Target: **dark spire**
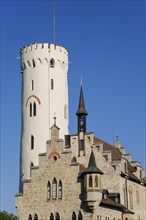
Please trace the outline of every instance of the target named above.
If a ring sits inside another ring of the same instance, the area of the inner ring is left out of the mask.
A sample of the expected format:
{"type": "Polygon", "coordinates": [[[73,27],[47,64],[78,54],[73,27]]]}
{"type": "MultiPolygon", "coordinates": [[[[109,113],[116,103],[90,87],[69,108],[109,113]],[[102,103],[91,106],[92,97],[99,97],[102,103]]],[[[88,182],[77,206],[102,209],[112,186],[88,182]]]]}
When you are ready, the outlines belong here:
{"type": "Polygon", "coordinates": [[[103,172],[99,169],[98,169],[96,165],[95,158],[93,150],[92,151],[90,157],[88,166],[84,172],[85,173],[96,173],[103,174],[103,172]]]}
{"type": "Polygon", "coordinates": [[[76,113],[77,116],[82,115],[88,115],[88,114],[85,108],[84,99],[82,87],[82,83],[81,85],[80,92],[79,104],[78,109],[76,113]]]}

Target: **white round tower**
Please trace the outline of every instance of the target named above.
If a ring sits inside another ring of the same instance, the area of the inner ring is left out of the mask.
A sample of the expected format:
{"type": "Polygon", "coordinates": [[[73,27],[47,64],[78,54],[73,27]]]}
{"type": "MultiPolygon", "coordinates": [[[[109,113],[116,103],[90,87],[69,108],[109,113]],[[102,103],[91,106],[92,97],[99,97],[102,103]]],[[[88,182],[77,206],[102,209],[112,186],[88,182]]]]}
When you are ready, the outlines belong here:
{"type": "Polygon", "coordinates": [[[68,81],[67,77],[68,69],[68,54],[67,50],[63,47],[53,44],[43,43],[35,43],[37,44],[28,45],[21,49],[21,61],[22,83],[22,135],[21,139],[20,176],[20,186],[24,179],[30,179],[30,166],[38,166],[38,154],[46,152],[46,141],[50,139],[50,128],[53,124],[53,119],[55,115],[57,119],[57,125],[60,129],[60,138],[64,139],[64,135],[68,134],[68,81]]]}

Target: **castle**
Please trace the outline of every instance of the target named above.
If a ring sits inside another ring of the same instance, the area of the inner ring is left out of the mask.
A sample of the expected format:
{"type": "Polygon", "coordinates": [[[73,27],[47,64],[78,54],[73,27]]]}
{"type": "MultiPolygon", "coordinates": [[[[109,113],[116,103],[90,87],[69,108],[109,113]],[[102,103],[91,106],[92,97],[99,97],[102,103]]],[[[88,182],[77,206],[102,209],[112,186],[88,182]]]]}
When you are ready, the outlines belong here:
{"type": "Polygon", "coordinates": [[[146,203],[145,197],[146,193],[146,179],[144,176],[144,171],[140,163],[136,161],[132,161],[130,154],[126,154],[125,149],[117,139],[113,146],[110,144],[96,137],[93,132],[86,132],[86,118],[88,114],[85,105],[82,84],[80,88],[79,106],[76,113],[78,130],[76,134],[69,134],[68,129],[68,53],[66,49],[60,46],[53,44],[43,43],[45,44],[35,44],[29,45],[21,49],[22,94],[22,129],[20,159],[20,185],[19,192],[16,196],[16,201],[17,215],[19,220],[99,220],[142,220],[146,219],[145,207],[146,203]]]}

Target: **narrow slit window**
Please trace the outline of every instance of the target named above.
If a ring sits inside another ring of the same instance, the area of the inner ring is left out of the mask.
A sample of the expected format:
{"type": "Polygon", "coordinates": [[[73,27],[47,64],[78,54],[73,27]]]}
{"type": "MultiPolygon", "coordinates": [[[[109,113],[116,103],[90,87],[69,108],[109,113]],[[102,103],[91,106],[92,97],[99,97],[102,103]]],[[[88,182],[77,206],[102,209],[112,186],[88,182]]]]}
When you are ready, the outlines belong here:
{"type": "Polygon", "coordinates": [[[51,90],[55,89],[54,88],[54,81],[55,80],[51,79],[51,90]]]}
{"type": "Polygon", "coordinates": [[[59,181],[59,187],[58,198],[61,199],[62,199],[62,183],[63,182],[59,181]]]}
{"type": "Polygon", "coordinates": [[[89,187],[92,187],[93,183],[92,176],[90,174],[89,179],[89,187]]]}
{"type": "Polygon", "coordinates": [[[51,185],[49,181],[48,182],[47,188],[48,192],[47,198],[50,199],[51,199],[51,185]]]}
{"type": "Polygon", "coordinates": [[[30,103],[30,117],[32,117],[32,103],[30,103]]]}
{"type": "Polygon", "coordinates": [[[36,103],[34,101],[33,106],[33,116],[36,116],[36,103]]]}
{"type": "Polygon", "coordinates": [[[98,187],[98,178],[96,174],[95,179],[95,187],[98,187]]]}
{"type": "Polygon", "coordinates": [[[33,151],[34,147],[34,136],[32,134],[31,139],[31,148],[33,151]]]}
{"type": "Polygon", "coordinates": [[[35,64],[35,63],[34,59],[32,59],[33,67],[37,66],[35,64]]]}

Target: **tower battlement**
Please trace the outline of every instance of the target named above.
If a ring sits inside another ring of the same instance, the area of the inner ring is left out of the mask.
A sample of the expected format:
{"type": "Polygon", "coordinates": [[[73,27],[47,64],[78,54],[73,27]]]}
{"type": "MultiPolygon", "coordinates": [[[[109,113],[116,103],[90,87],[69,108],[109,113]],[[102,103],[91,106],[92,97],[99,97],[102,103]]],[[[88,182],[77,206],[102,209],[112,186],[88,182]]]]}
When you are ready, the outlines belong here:
{"type": "Polygon", "coordinates": [[[38,64],[42,65],[45,62],[49,63],[51,60],[52,58],[56,64],[57,63],[59,62],[63,67],[66,63],[66,66],[68,66],[68,53],[67,49],[61,46],[55,45],[57,44],[45,43],[35,43],[26,46],[20,49],[21,61],[21,71],[23,72],[25,69],[30,68],[35,68],[38,64]]]}
{"type": "Polygon", "coordinates": [[[64,54],[68,54],[68,50],[65,48],[61,46],[55,44],[49,43],[32,43],[34,44],[30,44],[21,48],[20,51],[21,54],[26,53],[30,51],[36,50],[38,49],[42,49],[47,50],[45,49],[49,50],[49,52],[53,51],[54,50],[62,52],[64,52],[64,54]]]}

